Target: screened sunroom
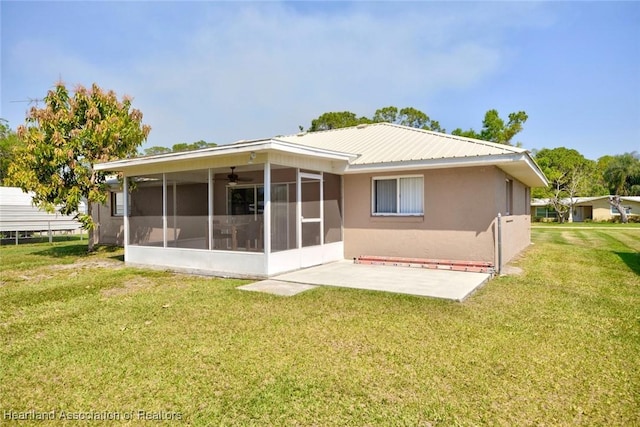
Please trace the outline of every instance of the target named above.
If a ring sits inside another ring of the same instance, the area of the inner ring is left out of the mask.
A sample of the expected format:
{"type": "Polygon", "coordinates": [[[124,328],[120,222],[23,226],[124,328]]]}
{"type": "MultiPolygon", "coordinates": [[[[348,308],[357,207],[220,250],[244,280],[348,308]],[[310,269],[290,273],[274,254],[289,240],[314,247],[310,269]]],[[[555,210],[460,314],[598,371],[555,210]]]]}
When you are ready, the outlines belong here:
{"type": "Polygon", "coordinates": [[[305,149],[273,140],[242,143],[202,150],[109,162],[96,166],[100,170],[122,172],[124,176],[123,194],[125,261],[131,264],[149,265],[218,275],[264,277],[313,265],[338,260],[344,258],[342,180],[340,173],[346,165],[350,155],[323,150],[305,149]]]}

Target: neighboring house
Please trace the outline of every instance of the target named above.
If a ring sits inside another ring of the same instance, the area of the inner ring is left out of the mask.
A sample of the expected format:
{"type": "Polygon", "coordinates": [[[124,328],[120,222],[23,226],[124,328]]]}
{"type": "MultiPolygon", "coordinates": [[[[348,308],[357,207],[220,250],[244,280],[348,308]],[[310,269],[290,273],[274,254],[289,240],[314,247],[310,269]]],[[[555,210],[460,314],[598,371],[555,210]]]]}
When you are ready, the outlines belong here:
{"type": "MultiPolygon", "coordinates": [[[[49,213],[34,206],[32,202],[32,194],[23,192],[22,189],[14,187],[0,187],[0,231],[5,238],[9,238],[16,239],[20,236],[29,235],[35,232],[42,232],[51,233],[63,231],[79,231],[82,225],[71,215],[63,215],[59,213],[49,213]]],[[[79,209],[84,212],[85,206],[82,202],[79,209]]]]}
{"type": "Polygon", "coordinates": [[[525,149],[385,123],[380,123],[326,131],[239,142],[201,150],[127,159],[96,165],[98,170],[124,173],[124,192],[113,192],[108,206],[100,210],[100,243],[122,235],[126,262],[234,276],[270,276],[283,272],[337,260],[366,255],[474,261],[496,263],[499,249],[504,263],[530,244],[530,187],[547,186],[546,178],[525,149]],[[502,242],[498,242],[498,218],[500,214],[502,242]]]}
{"type": "MultiPolygon", "coordinates": [[[[599,196],[595,197],[574,197],[573,222],[582,222],[586,220],[601,221],[607,221],[620,215],[616,208],[610,205],[609,200],[609,196],[599,196]]],[[[531,215],[534,220],[541,220],[545,219],[552,220],[557,220],[558,215],[551,204],[550,199],[533,199],[531,205],[531,215]]],[[[640,215],[640,196],[620,196],[628,215],[640,215]]],[[[566,198],[561,201],[567,207],[570,203],[570,199],[566,198]]]]}

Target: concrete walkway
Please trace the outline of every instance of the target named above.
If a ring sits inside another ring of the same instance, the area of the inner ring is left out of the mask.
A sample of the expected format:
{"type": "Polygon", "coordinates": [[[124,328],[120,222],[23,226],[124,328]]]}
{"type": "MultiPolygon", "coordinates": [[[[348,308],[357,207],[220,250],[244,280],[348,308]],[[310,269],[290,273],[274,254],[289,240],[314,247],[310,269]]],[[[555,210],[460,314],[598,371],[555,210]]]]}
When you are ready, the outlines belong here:
{"type": "Polygon", "coordinates": [[[355,264],[349,260],[345,260],[300,270],[280,275],[268,280],[240,287],[238,289],[253,290],[274,293],[281,295],[293,295],[306,289],[300,286],[318,285],[343,287],[390,292],[455,300],[462,301],[478,288],[488,281],[491,275],[487,273],[477,273],[404,267],[355,264]]]}

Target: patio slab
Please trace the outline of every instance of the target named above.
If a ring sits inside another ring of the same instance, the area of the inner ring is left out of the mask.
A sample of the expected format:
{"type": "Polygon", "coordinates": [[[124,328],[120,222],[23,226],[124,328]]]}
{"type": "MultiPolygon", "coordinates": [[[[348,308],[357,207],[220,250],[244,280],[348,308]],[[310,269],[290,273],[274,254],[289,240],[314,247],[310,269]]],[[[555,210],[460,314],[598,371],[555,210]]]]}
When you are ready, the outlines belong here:
{"type": "Polygon", "coordinates": [[[389,292],[447,299],[462,301],[491,278],[491,274],[485,273],[466,272],[406,267],[354,264],[350,259],[287,273],[274,277],[275,281],[309,285],[332,286],[389,292]]]}
{"type": "Polygon", "coordinates": [[[269,279],[237,287],[237,289],[251,291],[263,292],[283,296],[292,296],[305,291],[316,288],[317,286],[308,284],[288,282],[269,279]]]}

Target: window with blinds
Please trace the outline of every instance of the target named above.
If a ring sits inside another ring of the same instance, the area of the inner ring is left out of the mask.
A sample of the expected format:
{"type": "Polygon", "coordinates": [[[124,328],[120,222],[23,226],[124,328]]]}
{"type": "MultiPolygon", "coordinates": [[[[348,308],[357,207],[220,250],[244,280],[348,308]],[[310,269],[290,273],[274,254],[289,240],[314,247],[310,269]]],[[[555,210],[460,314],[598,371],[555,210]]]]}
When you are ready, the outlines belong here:
{"type": "Polygon", "coordinates": [[[423,176],[404,176],[400,177],[381,177],[373,179],[373,190],[372,213],[375,215],[423,215],[424,211],[424,180],[423,176]]]}

